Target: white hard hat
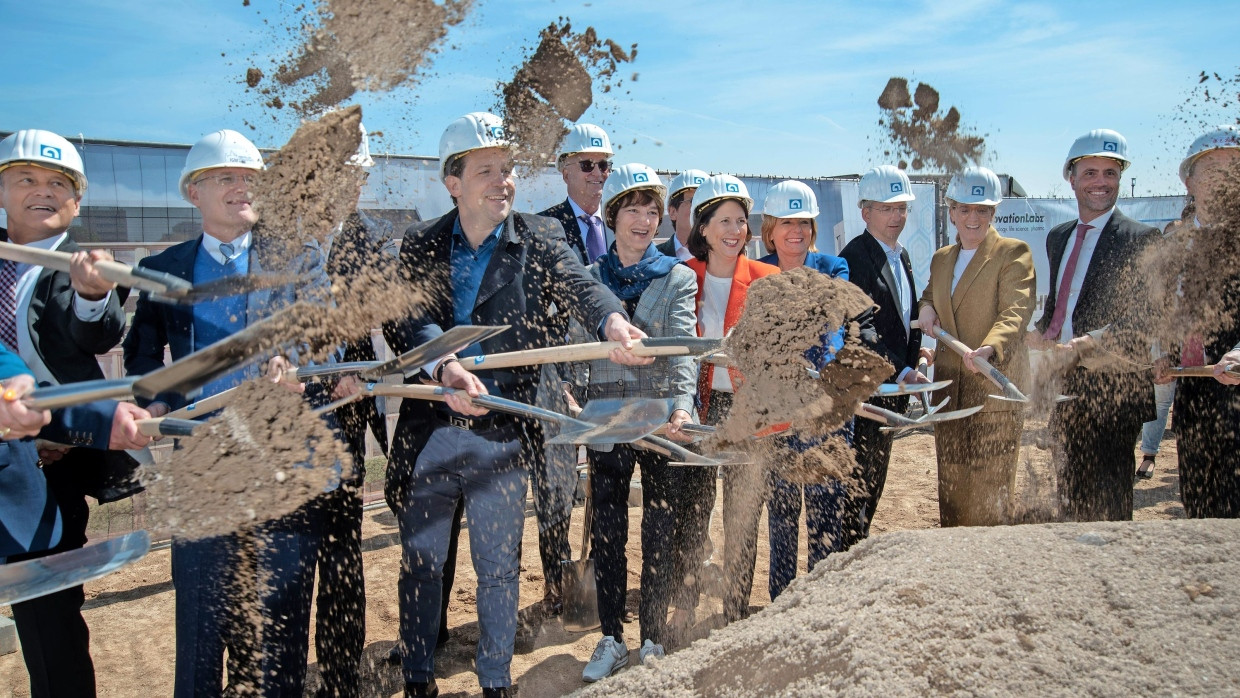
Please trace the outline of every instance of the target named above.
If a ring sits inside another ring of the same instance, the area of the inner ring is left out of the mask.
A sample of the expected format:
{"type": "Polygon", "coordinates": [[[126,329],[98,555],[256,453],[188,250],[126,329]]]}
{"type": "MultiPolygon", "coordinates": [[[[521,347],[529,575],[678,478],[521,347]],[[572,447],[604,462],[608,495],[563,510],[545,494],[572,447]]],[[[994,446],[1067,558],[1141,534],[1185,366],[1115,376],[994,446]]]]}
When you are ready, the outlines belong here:
{"type": "Polygon", "coordinates": [[[1096,129],[1076,139],[1071,147],[1063,167],[1063,176],[1065,180],[1070,180],[1071,166],[1078,160],[1089,157],[1101,157],[1113,159],[1120,163],[1121,173],[1131,163],[1127,156],[1127,143],[1125,138],[1116,131],[1108,129],[1096,129]]]}
{"type": "Polygon", "coordinates": [[[1187,155],[1180,165],[1179,174],[1182,181],[1186,182],[1190,171],[1195,160],[1208,151],[1227,148],[1240,148],[1240,127],[1233,125],[1222,125],[1215,130],[1198,137],[1189,147],[1187,155]]]}
{"type": "Polygon", "coordinates": [[[610,156],[613,152],[608,135],[601,127],[593,124],[582,123],[574,125],[564,137],[557,158],[557,162],[565,156],[577,153],[600,153],[610,156]]]}
{"type": "Polygon", "coordinates": [[[604,183],[602,193],[602,211],[607,212],[612,201],[618,201],[626,192],[644,189],[649,189],[661,200],[666,199],[667,190],[655,170],[646,165],[637,163],[631,163],[612,169],[604,183]]]}
{"type": "Polygon", "coordinates": [[[0,142],[0,171],[21,164],[30,164],[63,172],[73,180],[76,194],[80,196],[88,186],[82,158],[74,146],[64,138],[52,132],[34,129],[25,129],[13,133],[0,142]]]}
{"type": "Polygon", "coordinates": [[[200,173],[209,169],[235,167],[256,170],[264,169],[264,162],[261,154],[255,145],[243,135],[233,130],[224,129],[206,135],[191,147],[179,179],[179,188],[182,196],[188,200],[188,185],[200,173]]]}
{"type": "Polygon", "coordinates": [[[776,184],[768,190],[764,201],[763,214],[777,218],[817,218],[819,210],[815,194],[809,186],[796,180],[786,180],[776,184]]]}
{"type": "Polygon", "coordinates": [[[683,190],[688,189],[694,189],[701,185],[709,176],[707,172],[695,169],[686,169],[672,179],[668,187],[668,196],[670,204],[670,199],[683,190]]]}
{"type": "Polygon", "coordinates": [[[859,184],[859,197],[858,206],[862,207],[865,201],[869,201],[881,203],[891,203],[913,201],[915,197],[912,192],[910,180],[902,170],[892,165],[881,165],[870,170],[861,177],[859,184]]]}
{"type": "Polygon", "coordinates": [[[752,208],[753,201],[743,181],[731,175],[725,174],[717,174],[709,177],[699,185],[694,194],[692,201],[690,220],[690,226],[695,225],[698,213],[703,207],[715,201],[726,199],[734,199],[742,204],[747,215],[752,208]]]}
{"type": "Polygon", "coordinates": [[[512,148],[512,144],[506,140],[504,124],[500,117],[486,112],[473,112],[460,117],[449,124],[441,137],[439,145],[440,167],[441,175],[446,175],[448,165],[453,158],[475,150],[495,147],[512,148]]]}
{"type": "Polygon", "coordinates": [[[371,156],[368,141],[368,133],[363,124],[359,121],[359,126],[361,133],[361,138],[356,152],[348,158],[347,163],[359,167],[370,167],[374,165],[374,161],[371,156]]]}
{"type": "Polygon", "coordinates": [[[971,166],[952,176],[945,194],[946,198],[961,204],[975,204],[997,206],[1002,200],[1000,180],[994,172],[986,168],[977,166],[971,166]]]}

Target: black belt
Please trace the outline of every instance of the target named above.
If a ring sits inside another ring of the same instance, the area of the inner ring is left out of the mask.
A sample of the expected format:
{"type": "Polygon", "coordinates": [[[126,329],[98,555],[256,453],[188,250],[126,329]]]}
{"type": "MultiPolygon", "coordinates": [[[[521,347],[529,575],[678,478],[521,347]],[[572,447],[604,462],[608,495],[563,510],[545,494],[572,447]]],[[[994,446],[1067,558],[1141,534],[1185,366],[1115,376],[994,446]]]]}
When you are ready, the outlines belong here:
{"type": "Polygon", "coordinates": [[[477,417],[468,417],[440,410],[435,410],[435,418],[439,423],[463,429],[474,431],[485,431],[516,424],[516,419],[513,415],[493,413],[477,417]]]}

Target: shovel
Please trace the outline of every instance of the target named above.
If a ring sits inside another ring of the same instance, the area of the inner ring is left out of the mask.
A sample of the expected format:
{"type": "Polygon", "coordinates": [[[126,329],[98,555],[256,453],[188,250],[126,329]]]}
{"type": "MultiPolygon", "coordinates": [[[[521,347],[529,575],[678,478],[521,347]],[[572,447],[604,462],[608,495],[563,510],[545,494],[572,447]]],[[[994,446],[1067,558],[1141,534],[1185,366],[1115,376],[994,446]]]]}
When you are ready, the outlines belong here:
{"type": "Polygon", "coordinates": [[[580,559],[561,561],[563,580],[563,603],[562,622],[564,629],[573,632],[585,632],[598,628],[601,624],[598,613],[595,564],[589,555],[593,517],[590,481],[591,473],[587,464],[586,495],[583,510],[583,535],[580,559]]]}
{"type": "MultiPolygon", "coordinates": [[[[495,369],[522,366],[607,359],[611,350],[621,348],[621,342],[608,341],[551,347],[461,358],[472,369],[495,369]]],[[[661,338],[645,338],[633,342],[632,353],[640,357],[683,356],[691,355],[696,356],[711,355],[721,349],[724,340],[716,338],[684,337],[665,337],[661,338]]]]}
{"type": "MultiPolygon", "coordinates": [[[[140,267],[134,267],[118,262],[105,260],[93,263],[96,269],[105,280],[119,285],[149,292],[155,300],[181,304],[188,304],[246,293],[293,282],[297,278],[286,274],[260,274],[231,276],[196,286],[185,280],[173,275],[140,267]]],[[[66,252],[41,249],[0,241],[0,258],[64,272],[70,272],[72,255],[66,252]]]]}
{"type": "Polygon", "coordinates": [[[14,604],[73,587],[109,574],[143,557],[150,548],[150,536],[144,529],[105,541],[88,544],[82,548],[24,561],[0,565],[0,605],[14,604]]]}
{"type": "MultiPolygon", "coordinates": [[[[1170,367],[1165,370],[1165,373],[1176,378],[1199,377],[1214,378],[1214,365],[1207,365],[1205,366],[1181,367],[1170,367]]],[[[1235,378],[1240,378],[1240,365],[1228,363],[1224,367],[1224,373],[1230,377],[1235,378]]]]}
{"type": "MultiPolygon", "coordinates": [[[[986,377],[1003,391],[1003,395],[988,395],[993,399],[1028,403],[1029,399],[1003,374],[985,360],[979,357],[973,360],[974,365],[978,366],[986,377]]],[[[973,350],[948,333],[940,326],[935,326],[934,331],[936,338],[943,342],[954,351],[963,357],[973,350]]],[[[1055,397],[1055,402],[1063,402],[1075,398],[1071,396],[1059,395],[1055,397]]]]}

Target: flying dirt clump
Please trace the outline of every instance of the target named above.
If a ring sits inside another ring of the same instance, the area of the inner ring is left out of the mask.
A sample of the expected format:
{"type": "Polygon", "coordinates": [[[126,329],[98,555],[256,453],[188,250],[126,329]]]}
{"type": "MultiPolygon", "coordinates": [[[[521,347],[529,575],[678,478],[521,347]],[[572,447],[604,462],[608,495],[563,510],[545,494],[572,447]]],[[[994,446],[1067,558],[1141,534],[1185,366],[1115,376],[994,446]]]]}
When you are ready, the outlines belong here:
{"type": "Polygon", "coordinates": [[[599,39],[593,26],[580,33],[573,33],[569,20],[562,18],[540,32],[538,47],[518,70],[511,82],[503,84],[499,113],[504,118],[507,137],[517,145],[516,162],[523,167],[542,166],[553,158],[566,131],[563,120],[576,121],[593,103],[593,85],[597,82],[604,94],[623,83],[617,74],[620,65],[634,61],[637,51],[636,43],[627,52],[613,39],[599,39]]]}
{"type": "Polygon", "coordinates": [[[939,113],[940,96],[937,90],[925,83],[919,83],[910,98],[907,78],[891,77],[878,99],[878,105],[884,112],[877,121],[884,130],[888,148],[883,152],[884,156],[900,158],[899,167],[906,170],[910,164],[913,170],[933,169],[955,173],[969,164],[978,164],[985,150],[984,138],[966,129],[961,130],[961,113],[953,106],[945,113],[939,113]]]}
{"type": "Polygon", "coordinates": [[[318,0],[312,15],[302,28],[303,40],[288,62],[278,67],[274,76],[278,85],[261,88],[264,95],[280,97],[302,115],[312,114],[339,104],[358,91],[388,91],[411,80],[437,50],[449,28],[463,22],[473,6],[473,0],[318,0]],[[296,99],[291,96],[293,91],[306,96],[296,99]]]}
{"type": "Polygon", "coordinates": [[[749,289],[744,312],[726,343],[727,353],[743,376],[730,412],[713,439],[717,445],[745,445],[752,435],[791,421],[794,431],[815,436],[829,434],[842,426],[851,416],[857,404],[875,391],[876,386],[894,371],[890,363],[860,344],[858,327],[851,321],[874,304],[862,290],[850,283],[804,267],[760,278],[749,289]],[[849,326],[844,348],[824,367],[820,381],[811,379],[806,370],[810,363],[803,355],[808,348],[822,344],[822,334],[832,334],[842,326],[849,326]]]}
{"type": "Polygon", "coordinates": [[[266,169],[259,173],[253,192],[253,205],[263,222],[264,234],[283,244],[287,253],[294,254],[307,242],[312,240],[322,245],[355,208],[363,181],[364,169],[347,161],[357,151],[361,138],[361,107],[356,105],[327,113],[317,120],[305,122],[281,149],[269,157],[266,169]]]}
{"type": "Polygon", "coordinates": [[[138,475],[147,489],[148,514],[156,529],[189,538],[226,534],[257,523],[290,514],[339,480],[339,464],[346,455],[326,423],[312,413],[302,396],[263,379],[242,383],[235,402],[209,421],[198,435],[184,439],[167,464],[144,468],[138,475]]]}

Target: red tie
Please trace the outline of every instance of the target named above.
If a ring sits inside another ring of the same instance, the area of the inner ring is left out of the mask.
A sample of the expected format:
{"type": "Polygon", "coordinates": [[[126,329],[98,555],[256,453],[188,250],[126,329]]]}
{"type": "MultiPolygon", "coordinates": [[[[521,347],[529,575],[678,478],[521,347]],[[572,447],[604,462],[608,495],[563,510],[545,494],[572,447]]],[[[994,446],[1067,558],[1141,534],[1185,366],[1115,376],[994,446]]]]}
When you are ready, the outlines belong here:
{"type": "Polygon", "coordinates": [[[14,352],[18,352],[18,343],[16,323],[16,293],[18,277],[17,272],[17,263],[9,260],[1,260],[0,265],[0,340],[10,349],[14,352]]]}
{"type": "Polygon", "coordinates": [[[1181,350],[1181,366],[1187,367],[1204,366],[1206,363],[1205,359],[1204,344],[1202,335],[1194,333],[1187,338],[1181,350]]]}
{"type": "Polygon", "coordinates": [[[1051,321],[1044,335],[1045,340],[1057,341],[1065,321],[1072,281],[1079,261],[1080,254],[1087,231],[1094,227],[1080,222],[1077,227],[1077,232],[1073,247],[1061,277],[1056,299],[1056,304],[1051,321]]]}

